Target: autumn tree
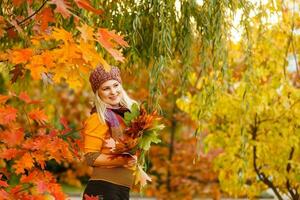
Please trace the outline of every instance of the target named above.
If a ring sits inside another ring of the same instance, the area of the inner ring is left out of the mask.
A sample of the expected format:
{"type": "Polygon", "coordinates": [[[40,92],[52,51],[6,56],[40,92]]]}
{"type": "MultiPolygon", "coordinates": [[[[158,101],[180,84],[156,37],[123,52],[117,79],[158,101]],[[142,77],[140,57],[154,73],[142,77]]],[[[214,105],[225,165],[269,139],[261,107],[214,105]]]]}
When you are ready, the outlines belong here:
{"type": "Polygon", "coordinates": [[[241,9],[241,15],[240,28],[243,32],[241,39],[237,42],[228,41],[228,69],[227,78],[221,75],[223,71],[213,70],[206,76],[201,76],[197,82],[192,73],[190,81],[195,87],[196,92],[189,92],[177,101],[179,107],[188,113],[195,120],[199,122],[199,132],[207,131],[210,133],[204,141],[207,151],[217,148],[221,148],[223,152],[215,159],[215,166],[219,173],[219,179],[223,190],[234,196],[246,196],[250,198],[254,198],[267,188],[271,189],[278,199],[284,199],[284,196],[294,200],[299,199],[299,154],[299,63],[298,59],[299,53],[299,35],[295,34],[299,27],[299,12],[295,12],[300,3],[294,1],[269,1],[264,3],[253,5],[250,10],[241,9]],[[215,92],[208,94],[211,88],[215,92]]]}
{"type": "MultiPolygon", "coordinates": [[[[61,119],[59,125],[57,121],[58,115],[49,117],[40,107],[45,107],[46,112],[55,113],[51,104],[43,104],[34,109],[32,104],[39,103],[29,97],[37,92],[46,94],[43,89],[49,90],[51,84],[67,83],[69,87],[77,91],[84,86],[83,82],[88,76],[90,70],[100,63],[108,70],[109,66],[103,58],[103,54],[109,54],[117,61],[123,61],[122,53],[118,50],[118,46],[125,47],[129,45],[115,32],[102,27],[98,24],[88,20],[91,14],[101,18],[104,10],[96,8],[87,0],[64,1],[48,0],[40,1],[8,0],[0,2],[0,28],[1,52],[0,56],[1,64],[1,76],[11,81],[3,83],[5,95],[1,95],[1,114],[0,118],[1,130],[1,197],[8,199],[43,199],[49,196],[59,199],[66,199],[60,187],[56,182],[56,177],[50,172],[45,169],[47,161],[54,160],[59,163],[68,162],[80,157],[78,150],[80,143],[78,139],[78,131],[70,128],[65,118],[61,119]],[[54,125],[65,128],[63,130],[57,129],[54,125]],[[11,102],[15,106],[8,106],[11,102]]],[[[48,97],[45,102],[50,102],[48,97]]]]}
{"type": "MultiPolygon", "coordinates": [[[[173,187],[177,177],[175,168],[181,164],[173,163],[173,159],[181,152],[176,148],[177,143],[183,143],[185,134],[192,138],[196,129],[189,129],[188,133],[181,132],[179,127],[183,124],[191,125],[185,117],[182,117],[181,113],[176,104],[176,99],[180,97],[190,87],[189,82],[191,72],[196,72],[194,75],[195,83],[203,75],[207,75],[212,70],[217,69],[225,71],[227,62],[226,40],[231,21],[229,16],[234,15],[235,11],[240,7],[248,7],[247,1],[205,1],[201,3],[194,1],[134,1],[130,0],[121,2],[115,1],[108,1],[102,5],[112,22],[104,21],[104,25],[120,31],[128,36],[127,40],[131,46],[124,51],[127,60],[122,66],[128,70],[131,76],[137,74],[134,78],[127,79],[130,84],[128,85],[130,89],[135,90],[132,94],[137,97],[143,97],[138,99],[144,99],[153,107],[160,107],[163,114],[166,119],[168,126],[166,130],[162,135],[166,146],[161,146],[156,152],[164,152],[162,160],[168,160],[167,165],[167,169],[159,169],[153,166],[158,171],[163,171],[159,176],[163,177],[158,184],[154,182],[157,190],[155,194],[164,193],[165,191],[191,195],[185,190],[178,190],[173,187]],[[141,89],[140,85],[147,86],[147,90],[141,89]],[[134,94],[140,92],[140,96],[134,94]]],[[[162,167],[162,163],[154,162],[162,167]]],[[[198,181],[194,181],[195,185],[198,181]]],[[[198,123],[197,120],[194,125],[198,123]]]]}

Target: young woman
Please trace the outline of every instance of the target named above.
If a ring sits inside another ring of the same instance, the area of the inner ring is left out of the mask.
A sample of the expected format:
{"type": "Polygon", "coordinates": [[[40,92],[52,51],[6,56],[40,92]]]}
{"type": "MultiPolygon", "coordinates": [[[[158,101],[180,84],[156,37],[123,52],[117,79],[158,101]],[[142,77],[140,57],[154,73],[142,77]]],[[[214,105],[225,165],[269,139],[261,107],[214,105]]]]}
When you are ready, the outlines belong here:
{"type": "Polygon", "coordinates": [[[134,179],[132,168],[137,164],[137,157],[128,153],[128,151],[136,145],[136,141],[126,141],[123,132],[126,126],[123,120],[124,112],[129,111],[132,104],[136,102],[129,97],[123,88],[119,69],[113,66],[109,72],[105,71],[102,66],[99,66],[93,70],[90,76],[90,83],[95,96],[95,108],[92,110],[91,115],[84,123],[84,128],[83,132],[84,138],[84,148],[85,158],[88,164],[93,167],[93,172],[83,194],[83,198],[84,200],[86,195],[93,196],[97,196],[99,200],[128,200],[131,186],[132,187],[134,179]]]}

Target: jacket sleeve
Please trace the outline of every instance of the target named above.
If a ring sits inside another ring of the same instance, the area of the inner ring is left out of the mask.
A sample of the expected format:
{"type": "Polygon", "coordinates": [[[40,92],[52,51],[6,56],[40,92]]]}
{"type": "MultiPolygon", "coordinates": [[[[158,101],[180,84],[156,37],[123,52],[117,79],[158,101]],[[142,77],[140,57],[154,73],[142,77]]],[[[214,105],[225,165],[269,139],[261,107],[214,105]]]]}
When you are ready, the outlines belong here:
{"type": "Polygon", "coordinates": [[[84,155],[88,165],[92,166],[97,157],[100,155],[102,147],[106,132],[108,131],[108,126],[105,124],[101,123],[96,113],[93,113],[84,123],[83,135],[84,137],[84,155]]]}

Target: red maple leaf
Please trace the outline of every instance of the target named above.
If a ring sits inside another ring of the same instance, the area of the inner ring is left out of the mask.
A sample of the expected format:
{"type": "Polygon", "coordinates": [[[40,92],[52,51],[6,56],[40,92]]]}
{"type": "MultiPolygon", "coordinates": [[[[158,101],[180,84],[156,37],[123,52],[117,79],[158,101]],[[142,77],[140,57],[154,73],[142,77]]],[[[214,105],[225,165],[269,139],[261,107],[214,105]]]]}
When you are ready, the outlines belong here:
{"type": "Polygon", "coordinates": [[[28,104],[38,104],[42,102],[39,100],[32,100],[26,92],[21,92],[19,95],[19,99],[20,99],[28,104]]]}
{"type": "Polygon", "coordinates": [[[55,22],[54,16],[51,8],[44,8],[37,16],[36,18],[40,23],[41,30],[44,31],[48,28],[48,23],[51,22],[55,22]]]}
{"type": "Polygon", "coordinates": [[[1,173],[0,175],[0,186],[5,187],[9,186],[8,185],[6,181],[2,181],[1,179],[3,175],[1,173]]]}
{"type": "Polygon", "coordinates": [[[18,79],[18,78],[23,76],[24,72],[23,73],[24,69],[22,66],[23,65],[18,64],[14,66],[12,70],[8,71],[10,72],[8,73],[12,75],[11,80],[12,83],[15,83],[18,79]]]}
{"type": "Polygon", "coordinates": [[[43,193],[47,191],[48,190],[47,183],[45,181],[41,180],[40,180],[36,182],[37,187],[37,191],[40,193],[43,193]]]}
{"type": "Polygon", "coordinates": [[[2,189],[0,189],[0,195],[2,199],[10,199],[9,194],[9,193],[2,189]]]}
{"type": "Polygon", "coordinates": [[[89,1],[87,0],[75,0],[75,2],[79,8],[82,8],[92,12],[94,12],[94,13],[99,15],[103,13],[103,10],[97,9],[96,9],[92,6],[91,5],[89,1]]]}
{"type": "Polygon", "coordinates": [[[71,128],[70,128],[66,119],[67,118],[62,117],[60,120],[60,123],[63,125],[64,129],[62,132],[62,134],[65,134],[71,131],[71,128]]]}
{"type": "Polygon", "coordinates": [[[98,200],[100,199],[96,196],[94,196],[92,195],[90,196],[86,194],[84,196],[84,200],[98,200]]]}
{"type": "Polygon", "coordinates": [[[17,37],[17,31],[16,33],[15,29],[10,29],[7,31],[9,38],[11,38],[12,39],[17,37]]]}
{"type": "Polygon", "coordinates": [[[4,125],[16,120],[17,112],[18,110],[13,107],[9,106],[4,107],[0,108],[0,124],[4,125]]]}
{"type": "Polygon", "coordinates": [[[53,4],[57,5],[56,6],[55,12],[59,13],[65,18],[69,18],[71,15],[70,8],[71,10],[70,4],[71,3],[66,0],[52,0],[48,3],[53,4]]]}
{"type": "Polygon", "coordinates": [[[47,122],[48,118],[46,114],[45,114],[43,110],[37,109],[32,110],[29,114],[28,114],[30,118],[34,120],[40,124],[45,124],[43,123],[47,122]]]}
{"type": "Polygon", "coordinates": [[[119,35],[117,35],[114,31],[110,31],[104,28],[99,28],[96,37],[98,39],[96,39],[101,45],[104,48],[117,60],[123,62],[124,58],[121,52],[115,48],[119,45],[123,47],[127,47],[129,46],[127,42],[123,40],[123,37],[119,35]]]}

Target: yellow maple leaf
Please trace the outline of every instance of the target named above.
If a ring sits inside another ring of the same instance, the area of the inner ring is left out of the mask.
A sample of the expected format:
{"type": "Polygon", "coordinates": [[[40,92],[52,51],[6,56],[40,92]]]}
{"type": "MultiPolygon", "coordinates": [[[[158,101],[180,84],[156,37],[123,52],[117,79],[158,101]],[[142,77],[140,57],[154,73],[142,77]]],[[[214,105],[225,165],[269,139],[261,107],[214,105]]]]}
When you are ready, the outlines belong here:
{"type": "Polygon", "coordinates": [[[30,70],[32,78],[36,80],[40,79],[43,72],[48,72],[47,68],[45,68],[44,64],[44,60],[43,56],[39,55],[36,55],[31,58],[30,63],[26,64],[25,67],[26,68],[30,70]]]}
{"type": "Polygon", "coordinates": [[[63,40],[64,43],[73,42],[74,42],[73,37],[71,33],[66,31],[65,29],[59,28],[54,28],[54,29],[50,37],[51,38],[57,40],[63,40]]]}
{"type": "Polygon", "coordinates": [[[140,165],[138,165],[134,173],[135,175],[135,184],[136,184],[140,183],[141,187],[144,187],[147,183],[147,181],[151,181],[150,182],[152,181],[151,176],[150,178],[142,168],[140,165]]]}
{"type": "Polygon", "coordinates": [[[81,37],[84,41],[85,42],[92,41],[94,40],[93,36],[94,32],[93,34],[93,28],[87,25],[88,24],[83,24],[81,27],[77,27],[77,28],[81,33],[81,37]]]}

